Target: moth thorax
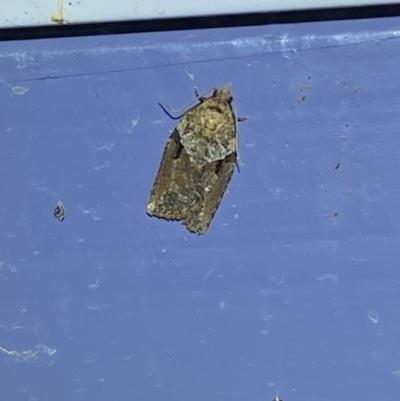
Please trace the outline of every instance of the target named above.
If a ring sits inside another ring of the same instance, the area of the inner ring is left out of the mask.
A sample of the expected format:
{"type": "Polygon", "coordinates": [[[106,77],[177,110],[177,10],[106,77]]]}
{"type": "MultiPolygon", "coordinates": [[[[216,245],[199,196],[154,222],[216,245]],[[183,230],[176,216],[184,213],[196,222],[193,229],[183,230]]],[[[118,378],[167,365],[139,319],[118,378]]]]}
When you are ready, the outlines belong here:
{"type": "Polygon", "coordinates": [[[219,99],[222,101],[230,103],[231,102],[233,98],[231,92],[230,93],[231,85],[232,84],[227,84],[226,86],[221,89],[217,89],[214,94],[214,97],[219,99]]]}

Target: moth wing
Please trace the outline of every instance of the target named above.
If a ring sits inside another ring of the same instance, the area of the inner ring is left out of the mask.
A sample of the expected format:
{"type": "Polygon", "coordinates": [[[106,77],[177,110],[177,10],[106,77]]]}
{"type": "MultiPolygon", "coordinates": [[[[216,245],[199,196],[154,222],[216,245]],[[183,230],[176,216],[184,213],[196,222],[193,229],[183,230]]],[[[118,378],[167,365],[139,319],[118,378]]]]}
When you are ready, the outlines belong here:
{"type": "Polygon", "coordinates": [[[204,175],[207,176],[207,170],[212,171],[216,178],[213,184],[205,193],[203,202],[199,202],[197,207],[192,208],[191,211],[183,221],[187,228],[191,231],[198,234],[205,234],[208,230],[212,220],[220,204],[231,179],[236,166],[236,154],[233,153],[221,161],[210,163],[206,165],[204,175]]]}
{"type": "Polygon", "coordinates": [[[181,220],[186,216],[190,209],[196,201],[193,195],[193,188],[192,178],[195,173],[199,174],[185,151],[181,146],[175,132],[174,132],[169,139],[164,150],[158,173],[155,180],[147,207],[147,213],[151,216],[162,218],[169,220],[181,220]]]}

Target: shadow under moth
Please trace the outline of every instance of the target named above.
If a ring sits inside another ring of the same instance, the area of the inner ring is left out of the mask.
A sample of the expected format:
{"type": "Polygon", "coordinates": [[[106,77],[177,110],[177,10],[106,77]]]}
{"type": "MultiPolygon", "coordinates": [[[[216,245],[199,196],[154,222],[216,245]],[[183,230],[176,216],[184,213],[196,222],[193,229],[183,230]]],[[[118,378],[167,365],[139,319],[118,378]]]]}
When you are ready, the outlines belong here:
{"type": "Polygon", "coordinates": [[[238,141],[237,122],[245,119],[237,117],[232,108],[233,97],[230,90],[232,85],[228,84],[220,89],[215,89],[211,97],[202,97],[196,92],[199,103],[184,114],[169,139],[165,147],[159,170],[154,183],[147,208],[148,215],[169,220],[177,220],[182,222],[189,231],[198,234],[205,234],[220,204],[236,166],[238,141]]]}

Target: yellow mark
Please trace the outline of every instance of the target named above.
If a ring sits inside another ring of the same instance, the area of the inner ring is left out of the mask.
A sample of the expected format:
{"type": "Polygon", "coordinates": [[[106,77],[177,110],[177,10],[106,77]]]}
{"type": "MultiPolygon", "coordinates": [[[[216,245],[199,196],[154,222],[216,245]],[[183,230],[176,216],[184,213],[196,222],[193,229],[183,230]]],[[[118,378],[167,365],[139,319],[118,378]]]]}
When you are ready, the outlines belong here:
{"type": "Polygon", "coordinates": [[[64,18],[64,11],[63,0],[58,0],[58,8],[57,13],[52,15],[51,17],[51,21],[56,23],[58,24],[62,24],[67,22],[64,18]]]}
{"type": "Polygon", "coordinates": [[[38,344],[32,349],[24,351],[9,350],[0,346],[0,352],[9,356],[14,359],[15,362],[24,362],[29,363],[38,357],[38,355],[42,353],[52,357],[56,352],[56,348],[50,348],[42,344],[38,344]]]}

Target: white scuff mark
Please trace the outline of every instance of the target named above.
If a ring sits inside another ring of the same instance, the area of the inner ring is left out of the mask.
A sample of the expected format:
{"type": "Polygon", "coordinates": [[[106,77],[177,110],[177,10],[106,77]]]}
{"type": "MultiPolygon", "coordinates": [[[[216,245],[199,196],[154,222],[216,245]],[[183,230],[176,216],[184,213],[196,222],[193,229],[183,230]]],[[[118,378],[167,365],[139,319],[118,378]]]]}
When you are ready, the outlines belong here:
{"type": "Polygon", "coordinates": [[[210,269],[206,274],[203,279],[204,281],[213,273],[212,269],[210,269]]]}
{"type": "Polygon", "coordinates": [[[96,361],[98,353],[97,355],[97,353],[84,360],[84,364],[88,364],[92,363],[96,361]]]}
{"type": "Polygon", "coordinates": [[[43,191],[53,199],[58,197],[57,193],[52,189],[49,187],[47,187],[43,184],[45,184],[45,179],[41,180],[32,180],[31,185],[32,185],[39,191],[43,191]]]}
{"type": "Polygon", "coordinates": [[[88,305],[87,308],[90,311],[97,311],[101,309],[101,306],[98,304],[90,304],[92,305],[88,305]]]}
{"type": "Polygon", "coordinates": [[[101,219],[101,214],[99,210],[100,209],[100,205],[95,208],[88,209],[84,209],[80,206],[77,207],[83,212],[81,213],[83,213],[87,215],[92,215],[90,216],[94,219],[93,220],[97,221],[101,219]]]}
{"type": "MultiPolygon", "coordinates": [[[[267,188],[268,192],[272,195],[277,199],[279,199],[281,198],[284,191],[282,188],[276,187],[278,188],[267,188]]],[[[257,171],[260,176],[264,178],[268,176],[266,175],[264,175],[258,171],[257,171]]]]}
{"type": "Polygon", "coordinates": [[[97,151],[108,150],[108,151],[112,150],[112,149],[115,145],[115,138],[113,142],[104,142],[104,144],[100,146],[95,149],[95,153],[97,153],[97,151]]]}
{"type": "Polygon", "coordinates": [[[261,317],[263,321],[267,322],[271,320],[272,318],[272,314],[267,311],[261,311],[261,317]]]}
{"type": "Polygon", "coordinates": [[[36,359],[40,354],[46,354],[49,356],[53,356],[56,352],[56,348],[51,348],[46,346],[42,344],[37,344],[34,348],[27,350],[20,351],[7,349],[0,346],[0,352],[12,358],[16,362],[22,362],[29,363],[36,359]]]}
{"type": "Polygon", "coordinates": [[[377,311],[373,309],[369,311],[368,312],[368,317],[371,321],[373,324],[377,324],[379,320],[379,315],[377,311]]]}
{"type": "Polygon", "coordinates": [[[12,90],[14,94],[18,95],[22,95],[29,91],[29,88],[27,88],[20,86],[14,86],[16,87],[11,87],[12,90]]]}
{"type": "Polygon", "coordinates": [[[191,293],[192,300],[193,299],[194,299],[202,295],[204,291],[204,289],[200,289],[202,290],[196,290],[191,293]]]}
{"type": "Polygon", "coordinates": [[[93,168],[94,170],[99,171],[105,168],[106,168],[110,167],[110,163],[107,159],[107,161],[105,161],[101,164],[97,166],[93,166],[93,168]]]}
{"type": "Polygon", "coordinates": [[[130,133],[133,131],[134,127],[136,127],[138,125],[140,118],[139,114],[138,117],[135,119],[131,119],[131,126],[129,130],[129,134],[130,133]]]}
{"type": "Polygon", "coordinates": [[[27,63],[26,64],[27,51],[19,53],[15,52],[14,55],[15,53],[15,59],[17,62],[17,67],[18,69],[22,69],[26,67],[27,63]]]}
{"type": "Polygon", "coordinates": [[[8,128],[3,132],[7,133],[13,130],[14,128],[15,127],[10,127],[8,128]]]}
{"type": "Polygon", "coordinates": [[[100,284],[98,283],[100,283],[100,279],[97,279],[96,282],[89,284],[88,289],[92,291],[94,291],[98,289],[100,284]]]}
{"type": "Polygon", "coordinates": [[[102,55],[110,56],[124,54],[133,54],[137,55],[155,51],[165,53],[180,54],[183,59],[192,58],[192,54],[202,54],[205,47],[220,49],[218,53],[225,55],[224,48],[233,50],[240,56],[250,56],[286,52],[293,49],[300,51],[307,51],[315,49],[354,45],[372,42],[378,44],[386,41],[400,38],[400,28],[396,29],[392,29],[372,31],[366,30],[357,32],[351,31],[346,31],[339,33],[325,34],[285,35],[277,38],[271,34],[266,34],[253,37],[242,37],[234,39],[218,40],[194,43],[189,46],[184,45],[180,40],[169,42],[167,47],[165,43],[155,42],[142,45],[129,44],[125,45],[109,45],[86,47],[82,49],[70,48],[44,50],[40,48],[22,52],[14,51],[1,53],[0,58],[11,58],[17,60],[19,64],[18,68],[25,68],[27,59],[32,60],[37,56],[48,58],[76,56],[81,54],[98,59],[102,55]]]}
{"type": "Polygon", "coordinates": [[[153,119],[153,124],[163,126],[165,123],[166,122],[162,119],[155,119],[154,121],[153,119]]]}
{"type": "Polygon", "coordinates": [[[350,259],[356,262],[367,262],[368,260],[364,258],[360,258],[350,257],[350,259]]]}
{"type": "Polygon", "coordinates": [[[326,274],[325,274],[320,277],[317,277],[315,278],[319,281],[323,281],[330,280],[334,282],[338,282],[338,276],[333,274],[328,273],[326,274]]]}
{"type": "Polygon", "coordinates": [[[391,371],[391,375],[392,374],[395,376],[400,378],[400,369],[393,371],[391,371]]]}
{"type": "Polygon", "coordinates": [[[88,305],[87,308],[90,311],[97,311],[103,308],[103,307],[107,307],[111,305],[111,303],[99,304],[96,303],[92,303],[88,305]]]}
{"type": "Polygon", "coordinates": [[[224,310],[226,306],[226,304],[225,300],[221,300],[219,303],[219,306],[221,310],[224,310]]]}
{"type": "Polygon", "coordinates": [[[27,88],[20,86],[13,86],[2,80],[0,80],[1,83],[3,83],[10,88],[15,95],[22,95],[29,91],[29,88],[27,88]]]}
{"type": "Polygon", "coordinates": [[[194,81],[194,73],[189,73],[187,69],[187,65],[185,68],[185,71],[189,78],[193,81],[194,81]]]}

